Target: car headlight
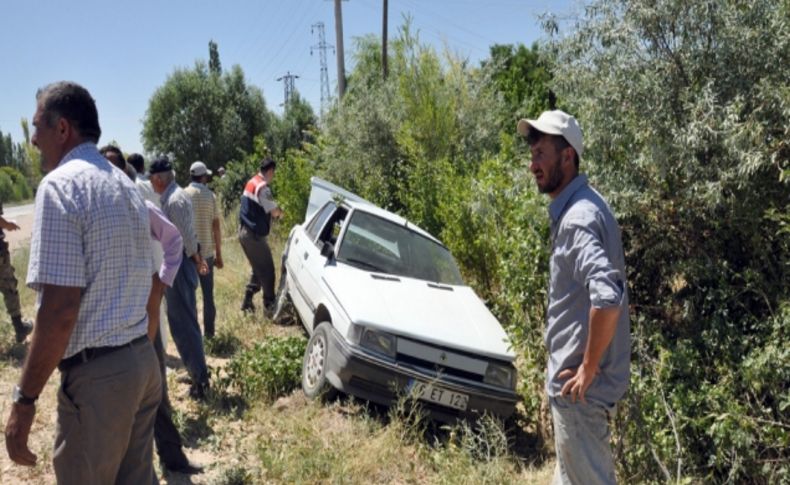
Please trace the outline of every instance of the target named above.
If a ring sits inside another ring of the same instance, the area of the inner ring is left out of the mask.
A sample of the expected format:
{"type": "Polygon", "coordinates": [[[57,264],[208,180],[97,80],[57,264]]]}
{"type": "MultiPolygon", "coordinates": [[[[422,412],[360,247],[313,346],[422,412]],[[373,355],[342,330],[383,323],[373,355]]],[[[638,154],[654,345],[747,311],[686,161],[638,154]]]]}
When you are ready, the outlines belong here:
{"type": "Polygon", "coordinates": [[[489,363],[487,367],[484,382],[489,384],[510,389],[516,388],[514,383],[515,369],[511,366],[506,366],[493,363],[489,363]]]}
{"type": "Polygon", "coordinates": [[[395,336],[387,333],[367,328],[364,328],[360,337],[359,344],[363,347],[372,351],[383,354],[391,358],[395,358],[397,349],[397,341],[395,336]]]}

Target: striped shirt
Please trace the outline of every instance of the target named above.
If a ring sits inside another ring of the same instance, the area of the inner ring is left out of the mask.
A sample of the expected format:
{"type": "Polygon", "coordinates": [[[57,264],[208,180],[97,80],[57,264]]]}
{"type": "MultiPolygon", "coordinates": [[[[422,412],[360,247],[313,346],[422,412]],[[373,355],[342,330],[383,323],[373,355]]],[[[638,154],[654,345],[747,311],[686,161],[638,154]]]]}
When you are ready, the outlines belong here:
{"type": "Polygon", "coordinates": [[[213,220],[220,220],[220,213],[215,194],[203,183],[192,182],[184,191],[191,199],[194,217],[195,230],[201,249],[201,255],[205,258],[214,257],[216,248],[213,233],[213,220]]]}
{"type": "Polygon", "coordinates": [[[196,234],[194,230],[193,213],[192,205],[190,199],[182,189],[173,180],[161,195],[160,200],[162,210],[171,222],[178,228],[183,240],[184,249],[187,257],[191,257],[198,252],[198,242],[196,234]]]}
{"type": "Polygon", "coordinates": [[[57,167],[42,180],[37,188],[27,281],[29,287],[39,292],[39,304],[44,284],[83,288],[77,321],[63,357],[67,358],[86,348],[121,345],[147,333],[146,305],[151,286],[151,254],[148,209],[134,184],[125,174],[102,157],[93,143],[83,143],[66,154],[57,167]]]}

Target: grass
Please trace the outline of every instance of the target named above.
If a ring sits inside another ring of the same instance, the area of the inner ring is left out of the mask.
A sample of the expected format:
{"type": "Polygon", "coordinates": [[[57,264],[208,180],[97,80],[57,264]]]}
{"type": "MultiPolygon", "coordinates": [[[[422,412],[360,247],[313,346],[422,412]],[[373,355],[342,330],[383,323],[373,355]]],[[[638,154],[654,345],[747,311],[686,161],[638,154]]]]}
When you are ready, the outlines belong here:
{"type": "MultiPolygon", "coordinates": [[[[205,473],[191,477],[159,476],[162,483],[250,484],[265,483],[345,483],[349,484],[394,483],[461,484],[549,483],[554,465],[542,459],[531,434],[519,428],[506,432],[493,420],[448,427],[425,421],[405,401],[389,410],[344,396],[325,404],[307,400],[300,389],[268,393],[260,398],[242,395],[237,386],[216,386],[206,402],[197,403],[185,397],[187,386],[176,379],[185,374],[171,340],[168,351],[173,366],[167,380],[176,420],[191,459],[206,466],[205,473]]],[[[215,272],[215,298],[218,311],[216,337],[207,347],[208,362],[215,382],[227,377],[229,363],[269,342],[292,342],[306,337],[300,325],[275,325],[263,319],[260,311],[249,316],[239,310],[249,268],[235,237],[235,217],[229,217],[224,226],[223,255],[226,267],[215,272]]],[[[0,483],[53,483],[51,453],[58,374],[52,376],[41,399],[31,438],[32,449],[39,454],[39,463],[33,470],[11,465],[4,452],[0,458],[0,483]]],[[[13,344],[13,331],[0,332],[0,387],[8,390],[17,379],[26,346],[13,344]]],[[[15,251],[14,261],[19,281],[24,281],[27,252],[15,251]]],[[[20,291],[26,316],[32,316],[35,294],[26,288],[20,291]]],[[[278,269],[282,240],[274,237],[271,243],[278,269]]],[[[4,420],[8,414],[8,399],[0,401],[4,420]]],[[[258,375],[240,373],[236,378],[266,379],[258,375]]],[[[281,358],[301,359],[290,352],[283,352],[281,358]]]]}

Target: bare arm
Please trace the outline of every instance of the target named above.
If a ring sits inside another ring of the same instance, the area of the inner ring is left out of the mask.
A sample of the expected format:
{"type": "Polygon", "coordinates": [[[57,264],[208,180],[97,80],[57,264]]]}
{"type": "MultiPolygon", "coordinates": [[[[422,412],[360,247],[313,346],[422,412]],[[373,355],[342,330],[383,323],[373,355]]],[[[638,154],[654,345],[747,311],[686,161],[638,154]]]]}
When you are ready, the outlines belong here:
{"type": "Polygon", "coordinates": [[[563,386],[561,393],[565,395],[570,394],[574,403],[577,397],[586,402],[584,395],[599,371],[600,360],[614,337],[620,313],[620,307],[615,306],[606,308],[590,308],[589,325],[588,337],[583,362],[575,371],[568,369],[561,372],[559,377],[564,378],[572,376],[563,386]]]}
{"type": "Polygon", "coordinates": [[[20,229],[18,225],[15,223],[7,220],[1,216],[0,217],[0,229],[10,231],[14,231],[20,229]]]}
{"type": "Polygon", "coordinates": [[[214,240],[215,246],[215,263],[214,263],[217,268],[222,269],[224,265],[222,257],[221,246],[221,229],[220,220],[216,217],[212,222],[212,235],[214,240]]]}
{"type": "MultiPolygon", "coordinates": [[[[28,397],[38,397],[55,368],[63,357],[78,316],[81,298],[81,288],[43,284],[41,303],[38,311],[30,348],[23,369],[19,384],[23,394],[28,397]]],[[[31,405],[14,404],[8,419],[5,432],[6,436],[6,445],[9,456],[16,463],[31,466],[35,465],[36,457],[29,449],[27,443],[30,430],[35,413],[35,407],[31,405]]]]}
{"type": "Polygon", "coordinates": [[[148,318],[148,327],[147,331],[149,339],[153,342],[160,324],[160,309],[162,298],[164,294],[166,286],[160,279],[158,274],[155,272],[152,276],[152,284],[146,307],[148,318]]]}

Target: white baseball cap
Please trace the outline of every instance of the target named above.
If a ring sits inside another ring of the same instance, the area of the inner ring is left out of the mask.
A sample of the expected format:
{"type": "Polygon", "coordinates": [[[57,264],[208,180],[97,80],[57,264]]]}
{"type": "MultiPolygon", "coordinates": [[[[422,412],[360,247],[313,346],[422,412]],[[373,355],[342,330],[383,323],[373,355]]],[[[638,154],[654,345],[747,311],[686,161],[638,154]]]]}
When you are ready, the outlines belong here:
{"type": "Polygon", "coordinates": [[[521,136],[526,136],[532,128],[540,132],[552,135],[561,135],[573,147],[580,159],[584,148],[582,132],[577,120],[572,116],[560,110],[544,111],[537,120],[525,119],[518,120],[517,131],[521,136]]]}
{"type": "Polygon", "coordinates": [[[195,176],[212,175],[212,171],[207,169],[206,165],[201,161],[196,161],[191,165],[190,170],[190,175],[195,176]]]}

